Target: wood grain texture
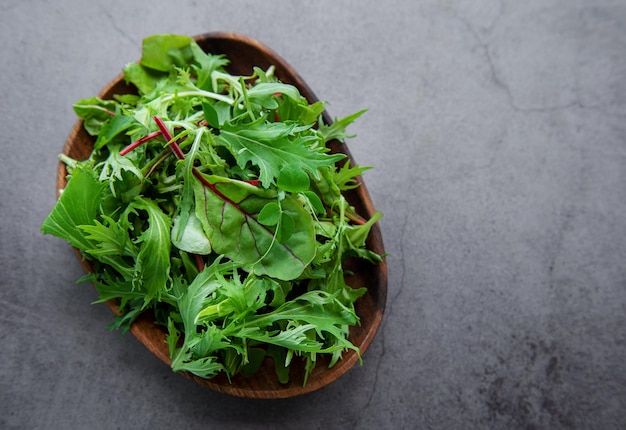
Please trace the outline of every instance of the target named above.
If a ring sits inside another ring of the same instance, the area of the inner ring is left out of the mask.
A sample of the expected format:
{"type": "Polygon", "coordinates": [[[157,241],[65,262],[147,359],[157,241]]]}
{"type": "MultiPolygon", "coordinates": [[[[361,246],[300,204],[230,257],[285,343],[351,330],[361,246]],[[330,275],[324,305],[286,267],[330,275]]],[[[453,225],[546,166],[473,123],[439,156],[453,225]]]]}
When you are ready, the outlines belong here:
{"type": "MultiPolygon", "coordinates": [[[[307,384],[303,387],[304,363],[294,358],[291,367],[289,384],[282,384],[277,380],[271,359],[266,359],[259,371],[251,377],[236,376],[230,383],[223,374],[209,380],[181,372],[185,377],[214,390],[236,396],[250,398],[286,398],[300,395],[320,389],[341,377],[360,360],[355,351],[348,351],[334,367],[328,368],[328,359],[318,355],[318,363],[309,377],[307,384]]],[[[196,36],[195,40],[205,51],[215,54],[224,54],[230,59],[229,72],[233,74],[250,75],[254,66],[266,69],[273,64],[276,76],[283,82],[295,85],[311,104],[318,100],[312,91],[298,73],[277,54],[256,40],[234,33],[218,32],[196,36]]],[[[364,354],[372,341],[381,323],[386,303],[387,287],[387,270],[385,261],[375,265],[359,260],[346,261],[346,269],[354,273],[345,279],[354,288],[367,287],[367,293],[356,302],[355,307],[361,323],[350,330],[349,338],[364,354]]],[[[142,344],[167,365],[171,364],[163,328],[155,325],[151,314],[147,313],[136,319],[130,330],[142,344]]],[[[79,160],[87,158],[92,150],[94,139],[85,132],[82,121],[77,121],[70,133],[63,150],[66,155],[79,160]]],[[[345,193],[346,198],[363,217],[368,218],[376,211],[362,178],[358,178],[362,186],[345,193]]],[[[99,97],[109,100],[115,94],[135,93],[135,89],[126,84],[120,74],[100,92],[99,97]]],[[[384,254],[384,246],[379,225],[375,223],[367,241],[368,248],[380,254],[384,254]]],[[[64,163],[59,163],[56,180],[57,192],[65,187],[67,172],[64,163]]],[[[329,145],[332,153],[344,153],[353,162],[353,158],[345,144],[333,140],[329,145]]],[[[91,271],[93,267],[76,252],[85,271],[91,271]]],[[[109,300],[108,305],[114,313],[118,312],[117,303],[109,300]]],[[[329,114],[324,111],[323,118],[326,123],[332,123],[329,114]]]]}

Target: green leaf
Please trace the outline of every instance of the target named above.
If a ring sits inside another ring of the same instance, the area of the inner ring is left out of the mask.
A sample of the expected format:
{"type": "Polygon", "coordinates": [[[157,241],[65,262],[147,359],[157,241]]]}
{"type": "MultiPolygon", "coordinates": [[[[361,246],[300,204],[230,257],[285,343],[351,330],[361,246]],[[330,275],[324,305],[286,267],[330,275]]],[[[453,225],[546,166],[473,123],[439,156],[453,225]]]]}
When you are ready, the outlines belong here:
{"type": "Polygon", "coordinates": [[[285,136],[266,140],[255,135],[251,135],[245,128],[237,129],[230,127],[227,129],[223,129],[216,140],[230,149],[239,167],[245,168],[248,163],[258,166],[260,171],[259,176],[262,185],[266,188],[276,183],[276,179],[284,166],[289,165],[295,166],[315,177],[319,177],[319,169],[329,167],[346,156],[342,154],[326,155],[326,150],[319,146],[315,147],[307,142],[312,138],[301,136],[292,139],[285,136]]]}
{"type": "Polygon", "coordinates": [[[140,94],[144,95],[152,92],[162,80],[164,76],[164,72],[160,72],[152,69],[147,68],[138,63],[129,63],[123,68],[124,77],[126,81],[136,86],[140,94]]]}
{"type": "Polygon", "coordinates": [[[73,106],[76,115],[84,121],[84,128],[91,136],[97,136],[105,123],[113,118],[116,113],[117,106],[118,106],[117,102],[110,100],[103,100],[98,97],[92,97],[87,99],[83,99],[75,103],[73,106]]]}
{"type": "Polygon", "coordinates": [[[171,235],[172,244],[178,248],[186,252],[202,255],[208,255],[211,251],[211,245],[203,229],[201,222],[196,216],[194,211],[191,211],[186,223],[183,226],[180,216],[174,219],[171,235]]]}
{"type": "Polygon", "coordinates": [[[351,226],[347,232],[347,235],[351,244],[355,248],[360,248],[365,246],[365,242],[373,225],[383,217],[382,213],[377,210],[365,224],[359,225],[351,226]]]}
{"type": "Polygon", "coordinates": [[[272,358],[274,362],[275,371],[280,382],[284,384],[289,383],[289,368],[287,364],[287,350],[278,346],[269,344],[266,354],[272,358]]]}
{"type": "Polygon", "coordinates": [[[266,226],[272,226],[277,225],[280,219],[281,213],[281,209],[279,205],[276,201],[271,201],[266,204],[261,210],[258,217],[258,222],[266,226]]]}
{"type": "Polygon", "coordinates": [[[309,177],[303,169],[294,165],[288,164],[283,166],[279,173],[277,181],[277,186],[287,191],[296,193],[304,191],[308,189],[310,185],[309,177]]]}
{"type": "Polygon", "coordinates": [[[191,353],[178,353],[172,363],[172,369],[176,372],[190,372],[202,378],[208,379],[213,377],[220,372],[224,370],[224,366],[217,361],[216,357],[212,356],[193,359],[191,353]]]}
{"type": "Polygon", "coordinates": [[[244,377],[248,377],[253,375],[260,367],[266,355],[265,350],[260,348],[250,348],[248,351],[248,363],[241,367],[241,373],[244,377]]]}
{"type": "Polygon", "coordinates": [[[315,331],[316,327],[311,324],[304,324],[289,327],[275,334],[271,334],[267,332],[260,332],[262,331],[248,333],[247,337],[254,340],[286,348],[293,351],[308,352],[315,352],[320,351],[323,347],[322,343],[308,336],[308,332],[315,331]]]}
{"type": "Polygon", "coordinates": [[[82,250],[96,248],[95,243],[86,237],[86,233],[77,227],[84,225],[93,225],[101,201],[102,193],[105,185],[99,182],[94,176],[95,172],[87,167],[78,167],[73,170],[72,175],[55,206],[44,222],[41,228],[44,234],[51,234],[67,241],[73,246],[82,250]]]}
{"type": "Polygon", "coordinates": [[[310,215],[299,203],[288,196],[281,203],[282,212],[295,219],[294,231],[287,240],[280,242],[276,240],[276,232],[270,227],[262,224],[258,219],[260,211],[269,203],[275,201],[275,193],[242,182],[216,176],[203,175],[203,182],[197,181],[194,188],[196,200],[196,214],[202,223],[215,251],[228,257],[244,266],[258,275],[267,275],[283,280],[290,280],[299,276],[315,255],[315,245],[313,223],[310,215]]]}
{"type": "Polygon", "coordinates": [[[347,190],[357,188],[359,184],[357,177],[363,174],[363,172],[370,169],[370,166],[357,166],[359,165],[351,166],[349,161],[348,159],[343,166],[332,173],[332,179],[340,190],[347,190]]]}
{"type": "Polygon", "coordinates": [[[302,98],[297,88],[291,85],[280,83],[261,82],[246,91],[249,102],[257,104],[267,109],[275,109],[279,106],[276,97],[277,94],[281,94],[289,97],[293,99],[298,99],[302,98]]]}
{"type": "Polygon", "coordinates": [[[94,149],[99,149],[107,145],[117,136],[131,127],[135,122],[134,118],[126,115],[118,114],[116,116],[112,117],[106,122],[102,126],[98,134],[98,137],[94,145],[94,149]]]}
{"type": "Polygon", "coordinates": [[[346,133],[347,127],[368,110],[364,109],[340,119],[335,119],[331,125],[320,123],[319,128],[320,133],[323,135],[325,142],[335,139],[341,141],[339,142],[344,142],[345,138],[349,138],[354,136],[346,133]]]}
{"type": "Polygon", "coordinates": [[[307,199],[311,206],[314,210],[316,212],[319,214],[323,214],[325,213],[325,209],[321,199],[320,198],[315,192],[308,190],[310,191],[305,191],[302,193],[307,199]]]}
{"type": "Polygon", "coordinates": [[[215,128],[219,128],[222,124],[220,121],[218,113],[213,104],[205,102],[202,104],[204,116],[207,122],[211,127],[215,128]]]}
{"type": "Polygon", "coordinates": [[[218,259],[210,265],[206,267],[200,272],[181,297],[177,299],[180,313],[185,329],[185,333],[191,334],[195,333],[196,321],[200,312],[206,304],[207,297],[218,289],[221,285],[215,274],[228,270],[233,270],[236,266],[230,262],[223,263],[218,259]]]}
{"type": "Polygon", "coordinates": [[[194,42],[192,38],[184,35],[164,34],[157,34],[144,39],[142,47],[141,65],[156,70],[164,72],[168,72],[173,65],[178,66],[185,66],[193,55],[190,46],[194,42]]]}
{"type": "Polygon", "coordinates": [[[169,356],[172,361],[178,348],[177,347],[181,334],[176,327],[174,322],[171,317],[168,320],[168,333],[166,336],[166,341],[168,345],[169,352],[169,356]]]}
{"type": "Polygon", "coordinates": [[[145,297],[145,293],[134,288],[130,279],[126,280],[114,279],[107,276],[101,276],[92,275],[92,282],[96,289],[99,295],[98,300],[93,303],[101,303],[115,299],[121,299],[120,306],[122,308],[131,300],[139,300],[143,301],[145,297]]]}
{"type": "Polygon", "coordinates": [[[117,222],[108,216],[103,215],[106,225],[103,224],[97,220],[92,220],[93,224],[87,224],[79,225],[78,228],[85,233],[85,237],[96,245],[94,248],[84,250],[91,255],[99,257],[107,255],[133,257],[137,255],[136,247],[132,242],[129,233],[129,225],[123,221],[117,222]]]}
{"type": "Polygon", "coordinates": [[[195,63],[193,67],[196,73],[197,79],[197,87],[209,91],[216,91],[219,89],[213,87],[211,78],[214,72],[223,72],[223,68],[230,62],[222,55],[216,55],[205,53],[194,41],[190,46],[193,57],[195,63]]]}
{"type": "MultiPolygon", "coordinates": [[[[299,322],[304,327],[311,328],[321,336],[327,335],[332,336],[334,343],[331,347],[317,348],[317,352],[329,352],[339,349],[351,349],[358,350],[346,337],[342,330],[343,326],[357,324],[358,318],[355,313],[341,304],[335,296],[321,291],[309,291],[291,301],[287,302],[272,312],[248,319],[246,327],[266,327],[279,321],[299,322]]],[[[286,346],[296,338],[302,341],[301,350],[306,351],[310,343],[299,337],[304,328],[298,332],[293,332],[293,336],[287,336],[286,340],[281,337],[276,339],[286,342],[281,345],[293,349],[294,345],[286,346]]],[[[280,345],[276,341],[271,344],[280,345]]],[[[263,340],[270,342],[269,338],[263,340]]],[[[257,334],[255,338],[260,339],[257,334]]]]}
{"type": "Polygon", "coordinates": [[[280,215],[280,221],[277,228],[276,237],[277,241],[282,244],[287,242],[296,230],[296,221],[291,213],[282,211],[280,215]]]}
{"type": "Polygon", "coordinates": [[[144,198],[140,198],[133,202],[133,207],[147,212],[148,218],[148,225],[136,241],[141,244],[137,257],[135,269],[136,275],[141,281],[141,286],[147,293],[143,304],[147,305],[151,300],[160,298],[162,294],[166,292],[170,275],[170,253],[171,243],[170,236],[171,220],[158,206],[154,201],[144,198]]]}

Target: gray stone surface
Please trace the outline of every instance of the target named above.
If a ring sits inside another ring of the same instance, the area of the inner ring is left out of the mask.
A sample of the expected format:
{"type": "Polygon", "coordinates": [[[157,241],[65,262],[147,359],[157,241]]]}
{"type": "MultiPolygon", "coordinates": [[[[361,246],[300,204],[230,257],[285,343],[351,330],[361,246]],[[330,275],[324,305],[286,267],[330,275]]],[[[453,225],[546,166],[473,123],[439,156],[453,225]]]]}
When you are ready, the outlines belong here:
{"type": "Polygon", "coordinates": [[[4,0],[0,3],[0,136],[2,168],[0,172],[0,427],[6,429],[246,428],[355,429],[577,428],[618,429],[626,426],[626,2],[602,0],[470,1],[192,1],[64,1],[4,0]],[[70,248],[58,239],[41,235],[38,228],[54,203],[56,158],[75,120],[70,104],[97,93],[128,62],[138,58],[141,38],[159,32],[196,34],[219,29],[251,35],[274,49],[296,68],[321,99],[328,100],[331,116],[342,116],[367,106],[369,113],[352,128],[358,137],[348,143],[359,164],[376,166],[364,176],[377,208],[386,214],[381,224],[389,257],[389,298],[384,324],[362,363],[330,387],[300,398],[276,401],[240,400],[204,389],[174,374],[132,338],[105,329],[112,316],[103,305],[90,305],[96,297],[92,288],[73,283],[83,273],[70,248]]]}

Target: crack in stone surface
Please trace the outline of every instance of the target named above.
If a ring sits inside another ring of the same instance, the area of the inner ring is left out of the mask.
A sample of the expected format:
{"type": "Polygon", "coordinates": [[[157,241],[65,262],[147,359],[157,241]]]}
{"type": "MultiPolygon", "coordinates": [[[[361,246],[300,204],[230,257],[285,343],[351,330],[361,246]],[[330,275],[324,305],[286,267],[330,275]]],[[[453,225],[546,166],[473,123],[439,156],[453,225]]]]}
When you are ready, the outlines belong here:
{"type": "Polygon", "coordinates": [[[110,22],[113,29],[120,35],[129,42],[134,45],[136,42],[135,38],[131,37],[123,28],[118,25],[117,20],[112,14],[108,8],[100,8],[101,12],[107,17],[110,22]]]}
{"type": "MultiPolygon", "coordinates": [[[[579,83],[577,78],[572,89],[576,96],[574,101],[564,103],[538,107],[522,106],[517,102],[511,86],[498,70],[497,62],[494,58],[491,45],[480,33],[470,21],[455,10],[451,10],[451,15],[460,22],[476,41],[483,54],[492,80],[495,85],[502,90],[506,97],[509,105],[514,111],[524,113],[548,113],[562,111],[572,108],[589,109],[603,112],[606,107],[606,104],[586,104],[581,101],[581,92],[579,83]]],[[[496,26],[498,21],[504,14],[501,6],[498,15],[486,29],[486,33],[491,33],[496,26]]],[[[585,8],[581,8],[578,15],[580,15],[585,8]]]]}

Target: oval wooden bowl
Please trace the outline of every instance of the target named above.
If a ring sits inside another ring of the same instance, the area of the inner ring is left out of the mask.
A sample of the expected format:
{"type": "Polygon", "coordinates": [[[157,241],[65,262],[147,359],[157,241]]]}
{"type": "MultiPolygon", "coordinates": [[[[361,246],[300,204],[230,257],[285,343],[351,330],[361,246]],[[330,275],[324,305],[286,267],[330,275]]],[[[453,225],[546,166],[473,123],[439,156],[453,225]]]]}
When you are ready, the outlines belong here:
{"type": "MultiPolygon", "coordinates": [[[[347,351],[335,366],[328,368],[328,360],[318,355],[318,363],[310,375],[307,384],[303,386],[304,366],[297,358],[292,362],[289,383],[281,384],[276,377],[271,359],[267,358],[257,373],[251,377],[235,376],[230,383],[225,376],[221,375],[209,380],[185,373],[183,375],[206,387],[236,396],[250,398],[287,398],[314,391],[323,387],[338,379],[358,362],[358,355],[353,351],[347,351]]],[[[207,52],[226,55],[230,59],[229,71],[234,74],[250,75],[254,66],[265,69],[274,64],[276,76],[283,82],[295,85],[311,104],[318,100],[311,90],[295,70],[273,51],[255,40],[235,33],[215,32],[196,36],[195,40],[207,52]]],[[[387,271],[385,261],[374,266],[366,261],[356,260],[346,262],[346,269],[354,273],[346,278],[350,286],[357,288],[365,286],[369,291],[355,303],[357,314],[360,318],[360,325],[352,328],[349,335],[351,342],[358,347],[363,355],[372,341],[381,323],[386,303],[387,283],[387,271]]],[[[166,334],[163,328],[154,324],[152,315],[148,313],[138,318],[130,330],[141,343],[167,365],[171,364],[165,339],[166,334]]],[[[78,121],[71,131],[63,151],[67,156],[81,160],[87,158],[92,150],[94,139],[85,132],[82,121],[78,121]]],[[[369,218],[375,211],[366,187],[360,178],[361,187],[346,193],[346,198],[363,217],[369,218]]],[[[114,94],[135,93],[135,89],[125,84],[121,73],[103,89],[98,97],[111,100],[114,94]]],[[[384,249],[380,228],[377,223],[372,229],[367,242],[369,249],[383,255],[384,249]]],[[[67,182],[65,164],[59,163],[56,180],[57,190],[63,189],[67,182]]],[[[345,154],[354,161],[345,144],[335,141],[330,143],[331,151],[345,154]]],[[[93,267],[76,252],[85,271],[91,271],[93,267]]],[[[114,313],[119,311],[116,301],[109,301],[108,305],[114,313]]],[[[328,123],[332,122],[326,111],[323,119],[328,123]]]]}

